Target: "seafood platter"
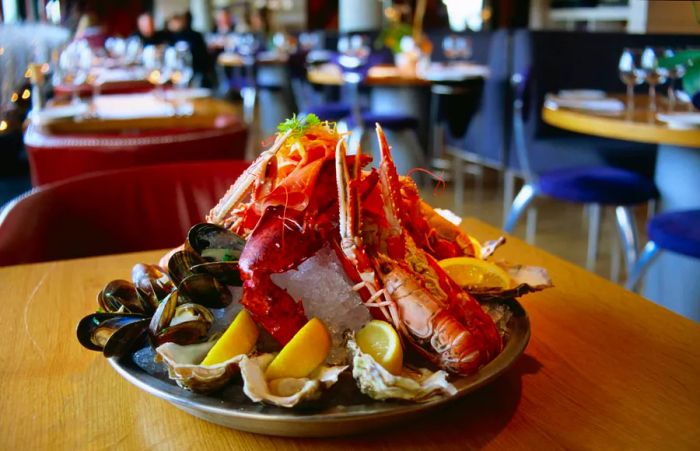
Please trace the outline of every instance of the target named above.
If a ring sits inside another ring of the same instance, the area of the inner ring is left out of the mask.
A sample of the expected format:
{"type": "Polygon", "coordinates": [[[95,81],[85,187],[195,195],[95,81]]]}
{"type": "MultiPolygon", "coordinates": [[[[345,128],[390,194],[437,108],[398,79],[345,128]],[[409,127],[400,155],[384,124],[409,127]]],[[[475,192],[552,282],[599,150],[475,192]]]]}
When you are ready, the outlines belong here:
{"type": "Polygon", "coordinates": [[[436,210],[422,200],[413,179],[397,174],[388,143],[379,124],[375,128],[381,154],[374,160],[357,149],[350,156],[346,144],[348,134],[338,132],[335,125],[311,116],[294,117],[281,124],[272,146],[260,154],[204,219],[190,229],[181,246],[167,253],[158,264],[137,263],[131,270],[131,280],[112,280],[97,294],[97,311],[79,321],[76,337],[84,347],[103,353],[117,372],[136,386],[198,417],[233,428],[272,435],[319,436],[355,433],[414,417],[485,385],[508,369],[524,351],[530,335],[529,319],[516,297],[552,286],[545,270],[492,259],[494,253],[505,240],[501,236],[481,244],[458,225],[459,219],[449,212],[436,210]]]}

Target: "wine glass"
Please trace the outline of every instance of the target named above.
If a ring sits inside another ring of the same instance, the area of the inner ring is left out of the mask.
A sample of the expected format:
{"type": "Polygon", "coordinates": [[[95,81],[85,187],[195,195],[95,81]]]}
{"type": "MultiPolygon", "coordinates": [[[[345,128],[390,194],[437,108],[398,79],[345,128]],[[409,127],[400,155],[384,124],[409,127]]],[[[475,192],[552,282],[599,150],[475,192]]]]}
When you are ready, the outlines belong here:
{"type": "MultiPolygon", "coordinates": [[[[669,111],[673,111],[676,105],[677,99],[675,89],[678,79],[682,78],[685,73],[685,67],[681,64],[679,64],[667,69],[667,76],[669,80],[668,93],[669,111]]],[[[675,51],[669,48],[665,49],[663,53],[665,57],[669,58],[675,56],[675,51]]]]}
{"type": "Polygon", "coordinates": [[[658,55],[656,50],[650,47],[646,47],[642,53],[641,58],[641,66],[646,82],[649,86],[649,111],[656,111],[657,107],[656,102],[656,86],[665,83],[667,75],[667,71],[663,68],[659,67],[658,60],[658,55]]]}
{"type": "Polygon", "coordinates": [[[165,63],[170,73],[170,80],[176,89],[173,93],[173,103],[176,114],[183,114],[185,109],[181,97],[177,91],[183,91],[189,84],[194,74],[192,66],[192,56],[189,47],[186,42],[177,42],[174,47],[168,48],[165,52],[165,63]]]}
{"type": "Polygon", "coordinates": [[[361,61],[364,62],[369,57],[370,51],[369,40],[366,36],[360,35],[353,35],[350,39],[350,52],[361,61]]]}
{"type": "Polygon", "coordinates": [[[124,57],[126,65],[133,65],[139,62],[141,59],[143,48],[141,40],[137,37],[132,37],[127,39],[125,43],[125,52],[124,57]]]}
{"type": "Polygon", "coordinates": [[[142,56],[144,68],[146,69],[148,81],[156,87],[156,96],[163,97],[163,86],[167,83],[170,78],[170,69],[164,62],[166,48],[162,45],[150,45],[145,47],[144,47],[142,56]]]}
{"type": "Polygon", "coordinates": [[[472,51],[471,40],[464,36],[457,36],[455,40],[455,48],[457,56],[457,59],[467,60],[472,56],[472,51]]]}
{"type": "Polygon", "coordinates": [[[447,35],[442,41],[442,45],[443,53],[448,62],[452,62],[456,60],[459,55],[459,51],[457,48],[457,41],[458,37],[455,35],[447,35]]]}
{"type": "Polygon", "coordinates": [[[350,37],[348,36],[343,36],[338,39],[337,48],[338,52],[342,54],[347,55],[350,53],[350,37]]]}
{"type": "Polygon", "coordinates": [[[321,44],[319,35],[316,33],[306,32],[302,32],[304,33],[300,33],[298,40],[299,40],[299,44],[303,51],[307,51],[314,50],[320,48],[320,44],[321,44]]]}
{"type": "Polygon", "coordinates": [[[640,70],[637,62],[638,56],[638,52],[629,48],[625,48],[618,62],[618,68],[620,80],[627,86],[627,109],[629,113],[634,110],[634,86],[643,83],[643,74],[640,70]]]}

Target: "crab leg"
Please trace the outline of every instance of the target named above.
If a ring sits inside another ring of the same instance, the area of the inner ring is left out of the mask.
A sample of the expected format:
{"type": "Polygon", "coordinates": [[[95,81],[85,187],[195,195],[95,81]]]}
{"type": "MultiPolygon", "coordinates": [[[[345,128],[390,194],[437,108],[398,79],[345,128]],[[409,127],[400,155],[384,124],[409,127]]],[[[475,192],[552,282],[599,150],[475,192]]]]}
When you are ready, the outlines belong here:
{"type": "Polygon", "coordinates": [[[256,159],[238,178],[207,216],[205,221],[221,225],[230,212],[250,193],[255,182],[263,179],[269,162],[276,154],[292,133],[292,129],[282,135],[278,135],[273,145],[268,149],[260,154],[256,159]]]}
{"type": "MultiPolygon", "coordinates": [[[[360,280],[355,286],[356,292],[365,288],[370,295],[362,297],[368,307],[379,307],[383,315],[392,321],[397,328],[401,327],[399,316],[395,305],[387,296],[383,289],[379,288],[379,282],[368,258],[363,249],[359,229],[359,211],[360,207],[356,186],[351,186],[346,158],[345,137],[338,142],[336,149],[336,181],[338,186],[340,246],[343,255],[355,269],[360,280]],[[380,298],[384,298],[384,302],[376,302],[380,298]]],[[[355,181],[360,175],[361,150],[358,149],[355,160],[354,173],[355,181]]]]}

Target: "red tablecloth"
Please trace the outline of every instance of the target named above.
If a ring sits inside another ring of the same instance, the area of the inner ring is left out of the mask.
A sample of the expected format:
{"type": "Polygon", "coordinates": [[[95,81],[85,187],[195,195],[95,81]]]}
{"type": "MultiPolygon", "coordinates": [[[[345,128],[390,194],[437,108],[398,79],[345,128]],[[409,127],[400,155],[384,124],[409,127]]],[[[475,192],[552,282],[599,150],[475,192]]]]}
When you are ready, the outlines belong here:
{"type": "Polygon", "coordinates": [[[199,129],[157,130],[153,131],[115,134],[73,135],[54,135],[42,133],[34,124],[29,126],[24,136],[25,146],[28,153],[33,186],[36,186],[92,172],[182,161],[191,161],[244,159],[247,135],[247,128],[239,122],[217,128],[199,129]]]}
{"type": "MultiPolygon", "coordinates": [[[[154,89],[152,84],[145,80],[132,80],[128,81],[109,82],[104,84],[100,87],[100,94],[124,94],[148,92],[154,89]]],[[[67,98],[73,96],[73,87],[68,85],[54,85],[54,96],[57,98],[67,98]]],[[[93,87],[87,84],[78,86],[77,90],[79,97],[90,97],[93,93],[93,87]]]]}

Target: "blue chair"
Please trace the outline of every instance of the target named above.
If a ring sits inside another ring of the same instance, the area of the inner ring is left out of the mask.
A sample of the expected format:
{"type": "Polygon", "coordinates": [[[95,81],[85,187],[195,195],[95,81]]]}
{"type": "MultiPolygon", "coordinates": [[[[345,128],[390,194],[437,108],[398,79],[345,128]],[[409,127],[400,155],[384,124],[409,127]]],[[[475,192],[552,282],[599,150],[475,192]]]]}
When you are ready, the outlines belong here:
{"type": "MultiPolygon", "coordinates": [[[[514,97],[513,114],[513,135],[517,157],[525,183],[513,202],[504,222],[504,230],[511,234],[520,218],[537,196],[545,196],[563,201],[585,204],[589,206],[588,244],[586,266],[587,270],[594,270],[596,261],[602,206],[615,206],[616,220],[621,239],[626,270],[628,274],[637,256],[637,236],[634,215],[630,207],[655,199],[658,195],[657,189],[651,180],[633,171],[607,166],[594,166],[586,165],[535,172],[532,167],[529,149],[526,143],[524,130],[526,115],[524,108],[527,100],[528,84],[528,74],[517,74],[513,76],[514,97]]],[[[529,220],[528,225],[528,237],[534,236],[534,220],[529,220]]],[[[560,152],[569,152],[569,149],[561,148],[560,152]]]]}
{"type": "Polygon", "coordinates": [[[301,114],[314,114],[322,120],[337,122],[343,121],[351,115],[351,105],[345,102],[331,102],[307,107],[301,114]]]}
{"type": "Polygon", "coordinates": [[[648,232],[649,240],[630,272],[626,285],[628,289],[635,290],[651,264],[659,254],[661,250],[668,251],[694,258],[700,259],[700,210],[688,210],[658,214],[652,218],[648,225],[648,232]]]}

